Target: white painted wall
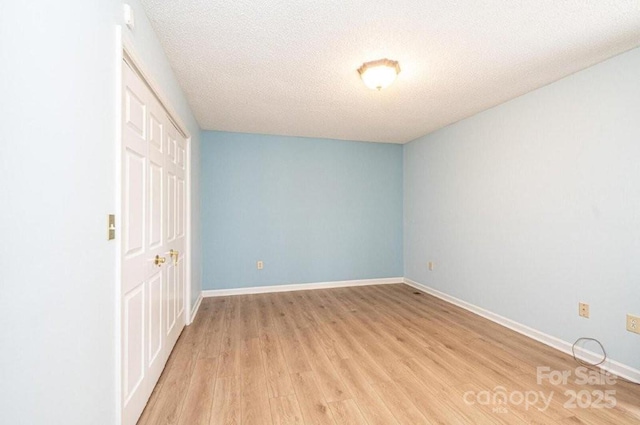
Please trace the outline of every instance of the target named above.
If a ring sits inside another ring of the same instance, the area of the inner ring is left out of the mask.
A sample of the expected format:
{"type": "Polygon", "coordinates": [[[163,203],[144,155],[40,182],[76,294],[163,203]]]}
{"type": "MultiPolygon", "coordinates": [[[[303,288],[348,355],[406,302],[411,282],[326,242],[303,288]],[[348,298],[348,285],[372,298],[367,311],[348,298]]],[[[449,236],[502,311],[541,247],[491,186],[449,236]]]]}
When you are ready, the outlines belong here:
{"type": "Polygon", "coordinates": [[[625,331],[625,313],[640,313],[640,49],[635,49],[405,145],[404,204],[405,277],[571,343],[581,336],[595,337],[602,341],[610,357],[640,370],[640,336],[625,331]],[[578,318],[578,304],[581,300],[591,305],[591,319],[578,318]],[[427,261],[435,261],[435,271],[428,271],[427,261]]]}
{"type": "MultiPolygon", "coordinates": [[[[58,2],[38,1],[4,2],[0,14],[0,117],[0,332],[0,424],[57,425],[114,424],[116,420],[115,306],[115,242],[106,241],[106,215],[115,211],[116,73],[116,26],[122,19],[121,1],[101,0],[67,0],[58,2]]],[[[139,25],[132,42],[154,76],[193,134],[196,159],[199,149],[199,131],[161,50],[142,14],[138,12],[136,18],[139,25]]],[[[200,293],[199,238],[194,243],[194,289],[200,293]]],[[[199,234],[199,209],[197,202],[193,211],[195,233],[199,234]]],[[[200,162],[196,160],[193,169],[196,195],[200,162]]]]}
{"type": "Polygon", "coordinates": [[[115,183],[115,24],[118,5],[110,1],[74,1],[60,2],[35,1],[23,2],[3,2],[0,18],[0,83],[2,124],[0,130],[0,268],[1,272],[0,339],[0,424],[111,424],[115,421],[114,267],[116,243],[106,241],[106,218],[114,209],[115,183]]]}

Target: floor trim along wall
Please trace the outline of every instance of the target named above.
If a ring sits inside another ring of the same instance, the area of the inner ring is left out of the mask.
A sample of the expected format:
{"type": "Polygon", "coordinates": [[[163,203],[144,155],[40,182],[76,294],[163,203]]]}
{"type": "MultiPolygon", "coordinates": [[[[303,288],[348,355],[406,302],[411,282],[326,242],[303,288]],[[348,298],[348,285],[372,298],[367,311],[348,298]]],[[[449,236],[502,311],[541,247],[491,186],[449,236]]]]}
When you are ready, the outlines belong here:
{"type": "MultiPolygon", "coordinates": [[[[572,343],[567,342],[494,313],[439,291],[420,283],[405,278],[403,283],[434,296],[492,321],[558,350],[571,355],[572,353],[572,343]]],[[[631,367],[616,361],[608,359],[602,366],[602,368],[618,376],[634,382],[640,383],[640,370],[631,367]]],[[[602,357],[601,355],[581,348],[576,348],[576,353],[578,357],[591,363],[598,362],[602,357]]]]}
{"type": "MultiPolygon", "coordinates": [[[[515,331],[567,354],[572,355],[572,344],[477,306],[407,278],[397,277],[389,278],[340,281],[266,286],[241,288],[209,290],[203,290],[201,295],[196,302],[192,312],[191,321],[195,318],[203,297],[214,297],[239,295],[295,291],[360,286],[403,283],[455,305],[515,331]]],[[[618,376],[634,382],[640,383],[640,370],[634,368],[614,360],[608,359],[602,366],[602,368],[618,376]]],[[[591,363],[601,360],[601,355],[588,350],[577,347],[576,352],[579,358],[591,363]]]]}
{"type": "Polygon", "coordinates": [[[191,311],[190,319],[188,324],[191,324],[195,318],[198,312],[200,306],[203,299],[203,294],[201,293],[195,303],[191,311]]]}
{"type": "Polygon", "coordinates": [[[374,285],[403,283],[404,279],[401,277],[396,277],[392,278],[384,278],[374,279],[356,280],[338,281],[296,284],[279,285],[255,287],[209,290],[202,290],[202,297],[213,297],[237,295],[282,292],[319,289],[323,289],[345,287],[374,285]]]}

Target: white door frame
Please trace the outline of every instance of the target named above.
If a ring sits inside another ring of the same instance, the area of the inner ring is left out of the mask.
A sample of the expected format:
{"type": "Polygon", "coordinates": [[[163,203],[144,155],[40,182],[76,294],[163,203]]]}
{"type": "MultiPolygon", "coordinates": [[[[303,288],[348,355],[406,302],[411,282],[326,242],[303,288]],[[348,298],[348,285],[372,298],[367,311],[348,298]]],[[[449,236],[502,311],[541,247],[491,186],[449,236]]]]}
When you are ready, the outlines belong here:
{"type": "Polygon", "coordinates": [[[122,163],[121,151],[122,141],[122,129],[121,125],[122,113],[122,74],[125,61],[136,71],[166,112],[169,118],[186,140],[186,160],[187,172],[185,178],[187,188],[185,212],[186,236],[185,244],[186,256],[189,260],[185,265],[185,277],[184,294],[185,304],[184,313],[185,327],[192,323],[191,300],[192,276],[191,264],[192,254],[191,244],[192,238],[191,208],[192,196],[191,166],[192,162],[191,136],[180,117],[174,110],[158,84],[154,80],[132,45],[121,33],[121,27],[118,27],[116,38],[116,115],[116,147],[115,151],[116,165],[115,173],[116,181],[116,199],[115,203],[116,215],[116,249],[115,268],[116,272],[115,289],[115,327],[114,331],[116,376],[115,382],[116,402],[116,423],[121,425],[122,417],[122,367],[121,358],[122,354],[121,345],[122,334],[121,329],[122,323],[121,298],[121,259],[122,253],[120,241],[122,237],[120,221],[123,216],[121,199],[122,191],[121,171],[122,163]]]}

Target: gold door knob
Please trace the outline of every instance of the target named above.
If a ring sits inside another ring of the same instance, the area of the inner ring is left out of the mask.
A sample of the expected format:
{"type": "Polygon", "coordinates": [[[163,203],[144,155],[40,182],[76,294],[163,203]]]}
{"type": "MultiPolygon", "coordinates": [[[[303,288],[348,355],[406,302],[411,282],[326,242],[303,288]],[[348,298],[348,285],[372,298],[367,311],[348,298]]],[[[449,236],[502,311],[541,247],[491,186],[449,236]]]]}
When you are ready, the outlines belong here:
{"type": "Polygon", "coordinates": [[[155,265],[160,266],[166,262],[166,258],[165,257],[161,257],[158,255],[156,255],[154,261],[155,265]]]}
{"type": "Polygon", "coordinates": [[[170,255],[173,259],[175,264],[177,265],[178,262],[179,252],[176,250],[171,249],[169,253],[170,255]]]}

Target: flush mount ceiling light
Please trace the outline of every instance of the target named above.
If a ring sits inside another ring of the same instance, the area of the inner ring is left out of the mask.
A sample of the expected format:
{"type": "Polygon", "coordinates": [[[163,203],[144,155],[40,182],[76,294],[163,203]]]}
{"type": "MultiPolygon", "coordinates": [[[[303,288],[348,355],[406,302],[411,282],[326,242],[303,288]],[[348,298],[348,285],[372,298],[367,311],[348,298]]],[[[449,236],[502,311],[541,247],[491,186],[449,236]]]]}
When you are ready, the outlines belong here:
{"type": "Polygon", "coordinates": [[[370,88],[380,90],[389,86],[393,83],[400,72],[400,68],[397,61],[390,60],[386,58],[364,63],[358,70],[360,76],[365,85],[370,88]]]}

